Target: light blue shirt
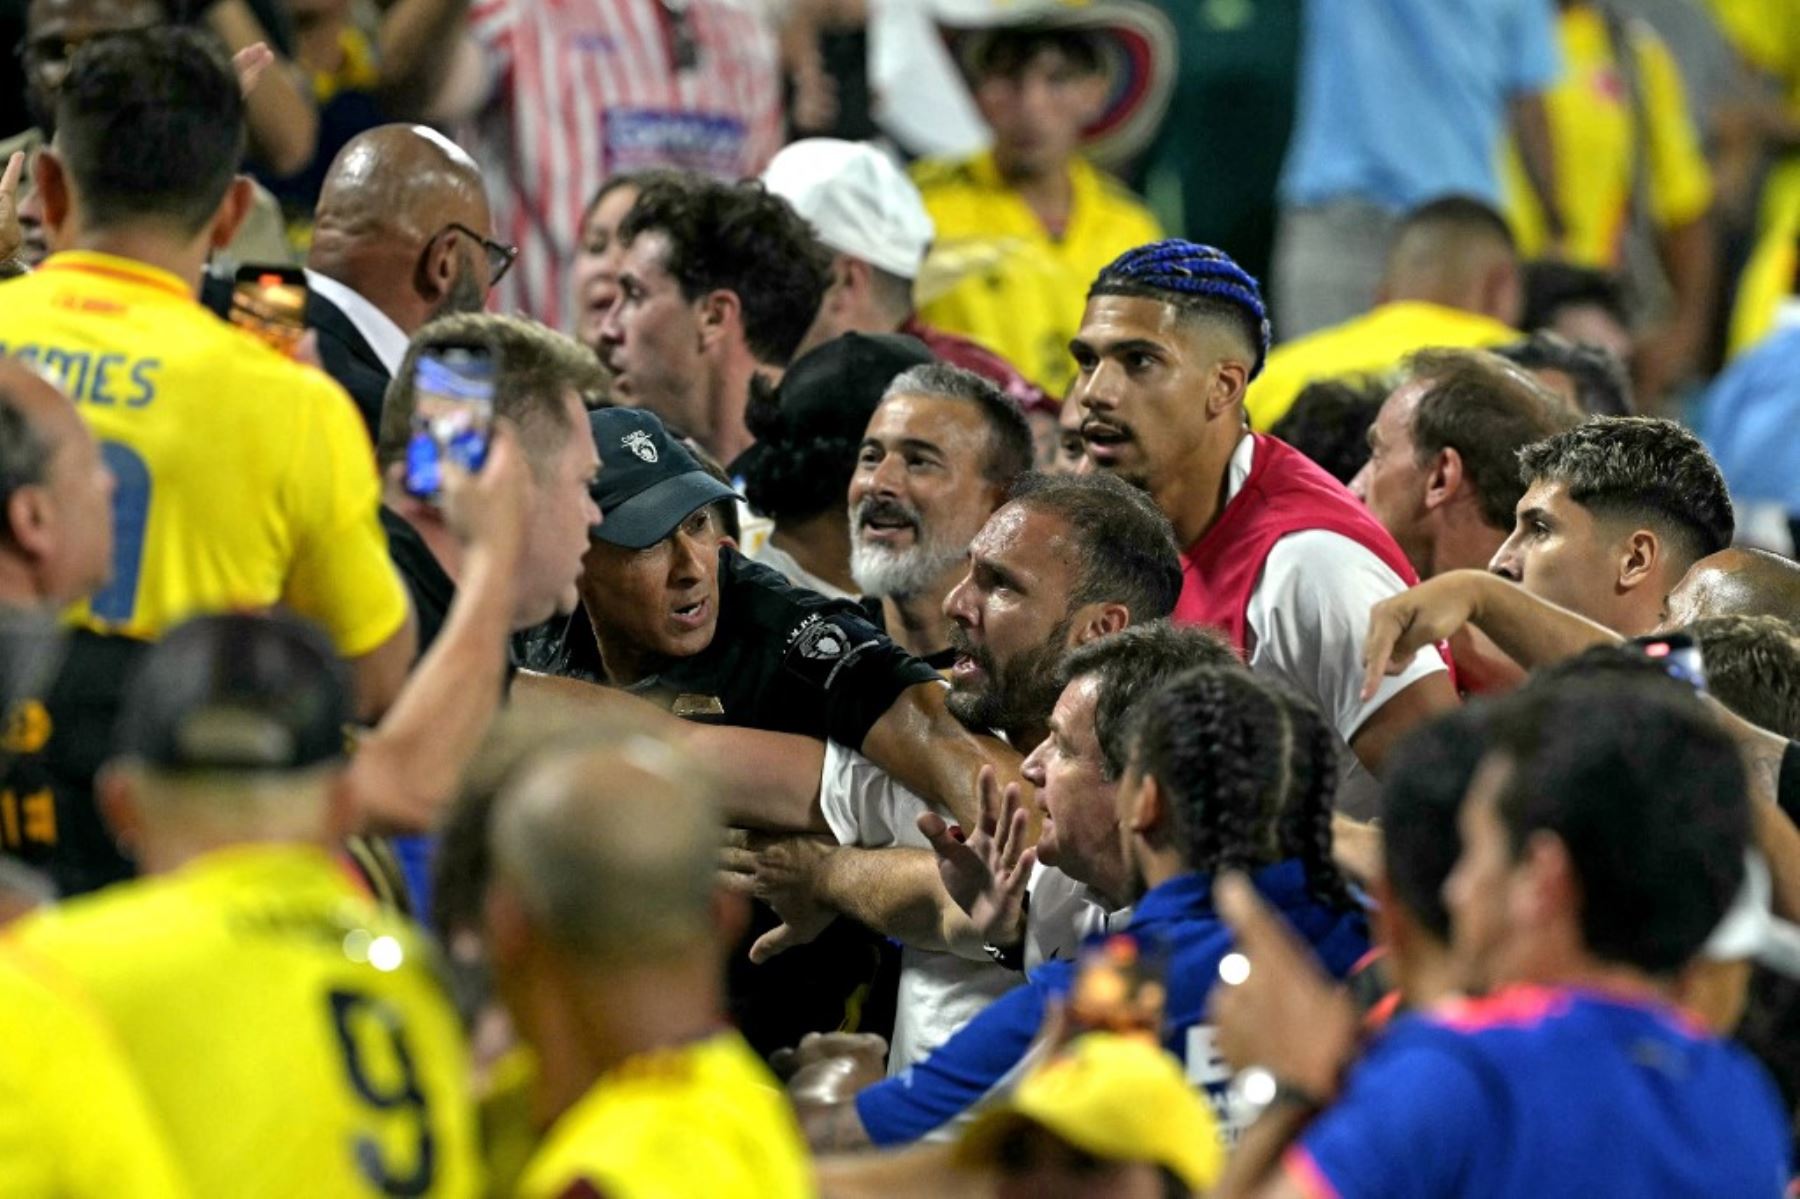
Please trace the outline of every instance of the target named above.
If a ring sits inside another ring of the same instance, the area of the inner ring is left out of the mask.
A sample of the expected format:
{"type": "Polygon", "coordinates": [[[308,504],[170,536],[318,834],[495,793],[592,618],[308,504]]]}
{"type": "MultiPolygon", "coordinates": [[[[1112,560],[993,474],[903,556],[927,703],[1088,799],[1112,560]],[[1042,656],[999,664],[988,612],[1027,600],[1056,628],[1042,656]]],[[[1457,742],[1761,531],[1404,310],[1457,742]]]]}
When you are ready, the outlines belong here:
{"type": "Polygon", "coordinates": [[[1701,437],[1715,457],[1735,501],[1742,503],[1779,503],[1791,514],[1800,514],[1800,392],[1800,326],[1777,331],[1737,359],[1720,375],[1704,399],[1700,424],[1701,437]]]}
{"type": "Polygon", "coordinates": [[[1509,98],[1549,87],[1561,71],[1553,0],[1305,0],[1300,81],[1296,121],[1280,184],[1280,200],[1289,207],[1356,198],[1399,213],[1450,193],[1469,195],[1499,203],[1497,161],[1509,98]]]}

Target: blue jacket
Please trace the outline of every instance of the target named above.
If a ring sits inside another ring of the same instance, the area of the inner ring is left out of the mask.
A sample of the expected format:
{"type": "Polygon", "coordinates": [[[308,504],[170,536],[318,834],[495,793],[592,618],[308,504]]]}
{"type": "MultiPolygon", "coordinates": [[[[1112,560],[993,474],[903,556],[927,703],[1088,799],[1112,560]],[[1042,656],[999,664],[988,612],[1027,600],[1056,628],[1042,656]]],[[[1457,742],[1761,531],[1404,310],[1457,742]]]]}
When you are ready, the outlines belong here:
{"type": "MultiPolygon", "coordinates": [[[[1059,960],[1046,963],[1023,984],[994,1002],[936,1051],[901,1074],[862,1091],[855,1100],[862,1123],[875,1145],[886,1146],[917,1140],[967,1110],[1005,1080],[1023,1058],[1041,1026],[1049,998],[1068,993],[1077,963],[1059,960]]],[[[1189,1035],[1203,1024],[1207,1001],[1222,959],[1233,947],[1229,930],[1213,909],[1211,875],[1190,872],[1148,891],[1137,904],[1126,931],[1167,952],[1165,1046],[1187,1065],[1190,1079],[1205,1077],[1212,1062],[1197,1059],[1209,1052],[1209,1040],[1189,1035]]],[[[1286,918],[1334,976],[1343,977],[1369,949],[1368,927],[1362,912],[1326,908],[1309,891],[1301,862],[1289,861],[1259,870],[1250,877],[1259,893],[1286,918]]]]}

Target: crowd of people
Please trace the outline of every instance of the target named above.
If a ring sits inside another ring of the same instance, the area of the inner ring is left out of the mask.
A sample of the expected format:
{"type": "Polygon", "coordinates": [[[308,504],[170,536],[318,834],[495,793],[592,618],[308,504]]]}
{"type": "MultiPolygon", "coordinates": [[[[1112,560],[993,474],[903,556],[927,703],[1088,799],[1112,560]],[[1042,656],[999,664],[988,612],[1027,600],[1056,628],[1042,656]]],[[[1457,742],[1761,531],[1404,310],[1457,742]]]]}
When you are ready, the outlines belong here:
{"type": "Polygon", "coordinates": [[[400,0],[368,10],[313,0],[31,0],[19,60],[24,119],[0,183],[0,1195],[4,1196],[926,1197],[1778,1196],[1800,1192],[1800,466],[1793,320],[1800,109],[1758,86],[1800,84],[1800,7],[1783,0],[1456,0],[887,4],[703,0],[400,0]],[[1216,158],[1263,130],[1229,182],[1216,158]]]}

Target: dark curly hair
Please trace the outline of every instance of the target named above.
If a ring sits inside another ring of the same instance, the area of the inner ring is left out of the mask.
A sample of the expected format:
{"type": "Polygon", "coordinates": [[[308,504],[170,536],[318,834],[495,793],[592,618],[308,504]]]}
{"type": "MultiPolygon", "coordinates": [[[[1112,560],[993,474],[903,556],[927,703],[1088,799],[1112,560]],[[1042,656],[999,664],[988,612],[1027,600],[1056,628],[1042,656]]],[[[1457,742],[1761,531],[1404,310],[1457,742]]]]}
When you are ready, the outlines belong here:
{"type": "Polygon", "coordinates": [[[776,386],[758,374],[752,378],[745,423],[757,442],[779,452],[758,453],[742,466],[744,496],[754,510],[778,521],[808,518],[844,506],[862,438],[860,428],[854,437],[814,436],[796,439],[787,438],[776,386]]]}
{"type": "Polygon", "coordinates": [[[1630,379],[1624,364],[1609,351],[1595,346],[1575,343],[1547,330],[1538,330],[1522,341],[1497,347],[1494,353],[1533,373],[1550,370],[1566,375],[1574,384],[1578,402],[1586,414],[1598,416],[1630,416],[1636,412],[1630,379]]]}
{"type": "Polygon", "coordinates": [[[1154,778],[1175,812],[1175,834],[1187,865],[1196,871],[1254,870],[1288,860],[1300,860],[1316,898],[1345,910],[1356,906],[1332,857],[1332,811],[1339,776],[1333,729],[1312,704],[1285,686],[1229,666],[1200,668],[1180,675],[1146,697],[1135,713],[1131,771],[1154,778]]]}
{"type": "Polygon", "coordinates": [[[1728,547],[1734,534],[1734,513],[1731,499],[1718,465],[1698,438],[1673,420],[1645,417],[1595,417],[1570,430],[1520,450],[1521,478],[1528,486],[1542,480],[1565,485],[1570,499],[1599,515],[1644,520],[1671,541],[1672,556],[1678,563],[1676,578],[1698,559],[1728,547]]]}
{"type": "Polygon", "coordinates": [[[1390,390],[1389,381],[1377,376],[1349,376],[1311,381],[1300,392],[1290,410],[1271,428],[1271,434],[1301,452],[1344,484],[1349,484],[1371,457],[1367,434],[1390,390]]]}
{"type": "Polygon", "coordinates": [[[670,244],[664,266],[690,302],[717,290],[730,291],[739,298],[746,343],[759,364],[786,365],[810,328],[830,280],[830,257],[814,237],[811,229],[786,201],[768,192],[759,181],[724,183],[691,174],[646,177],[634,206],[620,225],[620,238],[628,244],[647,231],[663,232],[670,244]]]}

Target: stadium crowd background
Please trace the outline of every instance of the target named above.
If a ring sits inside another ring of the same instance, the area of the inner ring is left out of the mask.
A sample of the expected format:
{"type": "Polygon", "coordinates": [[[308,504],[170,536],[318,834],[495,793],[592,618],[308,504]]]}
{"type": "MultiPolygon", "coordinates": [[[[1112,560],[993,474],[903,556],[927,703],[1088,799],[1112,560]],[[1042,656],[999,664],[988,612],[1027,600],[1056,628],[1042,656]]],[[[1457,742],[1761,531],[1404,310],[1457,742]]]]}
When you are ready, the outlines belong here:
{"type": "Polygon", "coordinates": [[[1750,0],[30,0],[5,11],[19,46],[1,95],[0,590],[0,1196],[263,1196],[1773,1196],[1791,1193],[1800,1071],[1800,400],[1800,3],[1750,0]],[[492,426],[445,397],[449,377],[491,389],[492,426]]]}

